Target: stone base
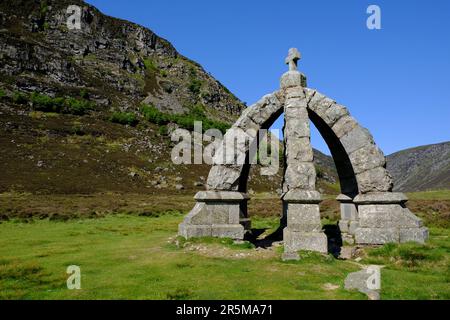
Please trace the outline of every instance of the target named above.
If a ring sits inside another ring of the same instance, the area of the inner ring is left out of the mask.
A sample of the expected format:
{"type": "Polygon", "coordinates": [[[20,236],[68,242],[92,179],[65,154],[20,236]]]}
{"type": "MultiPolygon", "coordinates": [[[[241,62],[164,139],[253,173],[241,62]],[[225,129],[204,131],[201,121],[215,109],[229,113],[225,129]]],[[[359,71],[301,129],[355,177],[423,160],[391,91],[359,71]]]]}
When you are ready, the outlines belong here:
{"type": "Polygon", "coordinates": [[[187,239],[197,237],[210,237],[229,238],[243,240],[245,231],[243,226],[239,224],[235,225],[228,224],[222,225],[192,225],[181,223],[179,226],[179,235],[184,237],[187,239]]]}
{"type": "Polygon", "coordinates": [[[309,233],[294,231],[289,230],[289,227],[286,227],[283,232],[284,249],[285,253],[298,252],[296,251],[303,250],[316,251],[322,253],[328,253],[327,239],[326,235],[322,232],[313,232],[309,233]]]}
{"type": "Polygon", "coordinates": [[[353,201],[358,205],[358,219],[357,224],[353,229],[349,226],[349,233],[354,233],[356,244],[372,244],[401,243],[411,241],[422,243],[428,238],[428,229],[423,226],[422,220],[413,214],[405,206],[408,197],[401,193],[378,192],[380,193],[370,193],[356,196],[353,201]]]}
{"type": "Polygon", "coordinates": [[[354,236],[350,234],[346,233],[341,233],[341,236],[343,245],[346,244],[353,245],[355,242],[354,236]]]}
{"type": "Polygon", "coordinates": [[[281,257],[283,261],[290,261],[294,260],[295,261],[300,260],[300,257],[298,253],[296,252],[284,252],[281,257]]]}
{"type": "Polygon", "coordinates": [[[355,230],[359,227],[359,222],[355,220],[350,221],[346,220],[340,220],[338,223],[339,228],[342,233],[347,233],[351,235],[353,235],[355,234],[355,230]]]}
{"type": "Polygon", "coordinates": [[[413,242],[424,243],[428,237],[428,229],[424,227],[418,228],[358,228],[355,233],[355,239],[357,244],[377,244],[396,243],[413,242]]]}
{"type": "Polygon", "coordinates": [[[249,226],[246,215],[246,204],[248,197],[245,193],[222,191],[201,191],[196,194],[195,198],[197,202],[194,207],[185,218],[183,222],[179,225],[179,234],[185,238],[200,237],[207,237],[207,236],[237,239],[244,239],[245,227],[239,223],[243,220],[249,226]]]}

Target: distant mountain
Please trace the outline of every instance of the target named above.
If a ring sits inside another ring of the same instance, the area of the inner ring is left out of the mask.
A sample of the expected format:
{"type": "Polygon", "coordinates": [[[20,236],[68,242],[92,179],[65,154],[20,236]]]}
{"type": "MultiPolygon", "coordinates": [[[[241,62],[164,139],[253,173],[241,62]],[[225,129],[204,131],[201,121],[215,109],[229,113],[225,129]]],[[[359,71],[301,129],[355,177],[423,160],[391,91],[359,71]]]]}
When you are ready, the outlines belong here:
{"type": "Polygon", "coordinates": [[[394,190],[401,191],[419,191],[435,189],[450,189],[450,142],[422,146],[404,150],[395,153],[387,156],[387,168],[394,178],[394,190]]]}

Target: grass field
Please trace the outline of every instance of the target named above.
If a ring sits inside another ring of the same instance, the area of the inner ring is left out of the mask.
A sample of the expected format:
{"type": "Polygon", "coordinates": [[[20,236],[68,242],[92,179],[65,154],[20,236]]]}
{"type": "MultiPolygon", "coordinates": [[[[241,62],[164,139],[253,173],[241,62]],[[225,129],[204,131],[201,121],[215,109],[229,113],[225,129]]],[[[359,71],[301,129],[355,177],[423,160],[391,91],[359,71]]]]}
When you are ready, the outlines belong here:
{"type": "MultiPolygon", "coordinates": [[[[430,224],[430,239],[426,245],[408,244],[384,246],[365,250],[362,261],[344,260],[313,253],[302,253],[303,259],[297,262],[281,262],[282,246],[266,250],[253,248],[249,243],[234,244],[230,241],[210,239],[199,241],[186,241],[176,238],[177,226],[184,216],[181,212],[158,209],[156,215],[148,208],[141,212],[105,213],[96,218],[51,219],[45,216],[39,218],[11,218],[0,223],[0,299],[367,299],[364,294],[343,290],[344,278],[351,272],[360,270],[362,265],[373,264],[383,265],[381,299],[450,299],[450,229],[430,224]],[[68,290],[66,286],[66,268],[70,265],[78,265],[81,269],[81,290],[68,290]]],[[[257,228],[275,228],[278,220],[274,217],[255,216],[252,221],[257,228]]],[[[134,208],[143,207],[135,203],[134,208]]]]}

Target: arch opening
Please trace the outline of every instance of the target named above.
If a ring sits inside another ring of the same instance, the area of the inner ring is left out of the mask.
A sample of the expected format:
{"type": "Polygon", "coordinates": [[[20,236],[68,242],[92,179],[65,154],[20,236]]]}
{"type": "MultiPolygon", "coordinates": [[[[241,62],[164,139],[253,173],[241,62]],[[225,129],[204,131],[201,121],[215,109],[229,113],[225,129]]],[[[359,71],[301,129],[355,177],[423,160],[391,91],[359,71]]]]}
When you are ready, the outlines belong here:
{"type": "Polygon", "coordinates": [[[340,140],[326,122],[312,110],[308,109],[309,118],[319,132],[330,150],[337,172],[339,178],[341,193],[353,198],[359,193],[356,176],[350,158],[340,140]]]}

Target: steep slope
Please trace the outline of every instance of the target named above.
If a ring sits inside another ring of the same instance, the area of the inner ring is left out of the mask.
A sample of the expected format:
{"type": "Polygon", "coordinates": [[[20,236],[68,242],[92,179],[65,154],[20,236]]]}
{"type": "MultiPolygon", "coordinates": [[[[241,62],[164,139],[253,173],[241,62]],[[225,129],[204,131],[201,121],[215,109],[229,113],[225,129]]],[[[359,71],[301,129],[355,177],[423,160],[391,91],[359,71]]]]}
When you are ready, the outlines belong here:
{"type": "MultiPolygon", "coordinates": [[[[198,119],[211,126],[218,126],[223,129],[237,118],[245,106],[221,84],[213,78],[198,64],[180,55],[172,45],[149,30],[133,23],[105,16],[95,8],[78,0],[46,1],[20,0],[0,3],[0,173],[0,192],[28,192],[40,194],[87,194],[101,192],[147,193],[186,192],[191,193],[203,189],[209,165],[175,165],[169,160],[173,144],[168,133],[178,126],[189,128],[193,119],[198,119]],[[66,23],[69,14],[65,11],[69,5],[79,5],[82,9],[81,30],[68,30],[66,23]]],[[[275,191],[280,187],[282,167],[275,176],[263,177],[255,167],[251,172],[249,187],[256,191],[275,191]]],[[[335,179],[332,172],[318,164],[322,178],[319,185],[324,188],[335,179]]]]}
{"type": "Polygon", "coordinates": [[[409,149],[403,150],[387,156],[387,168],[394,178],[394,189],[400,191],[417,191],[443,189],[450,189],[450,142],[445,142],[437,144],[427,145],[409,149]]]}
{"type": "Polygon", "coordinates": [[[46,1],[20,0],[11,2],[4,1],[0,2],[0,49],[1,57],[0,70],[5,90],[31,92],[37,91],[51,96],[78,95],[88,95],[96,104],[98,111],[119,110],[136,111],[141,102],[152,104],[161,111],[168,111],[172,113],[187,113],[195,106],[201,106],[208,117],[230,123],[244,108],[243,104],[216,80],[206,73],[200,65],[180,55],[170,43],[149,30],[133,23],[109,17],[102,14],[95,8],[79,0],[46,1]],[[81,30],[67,28],[68,16],[67,11],[68,5],[78,5],[81,9],[81,30]]]}

